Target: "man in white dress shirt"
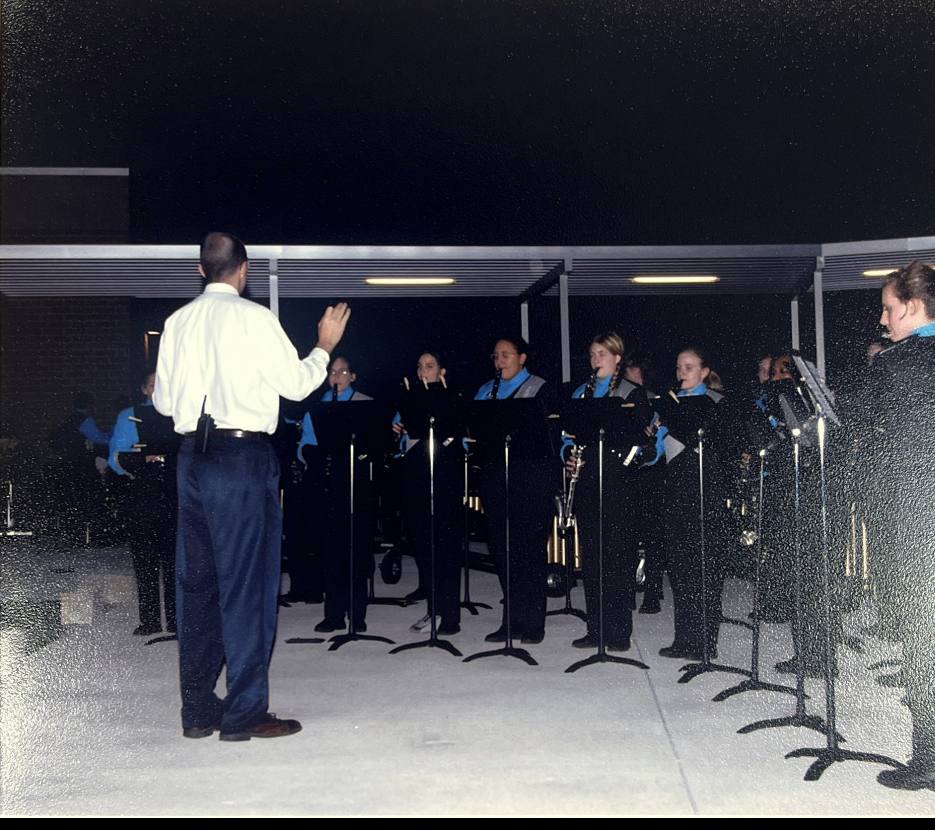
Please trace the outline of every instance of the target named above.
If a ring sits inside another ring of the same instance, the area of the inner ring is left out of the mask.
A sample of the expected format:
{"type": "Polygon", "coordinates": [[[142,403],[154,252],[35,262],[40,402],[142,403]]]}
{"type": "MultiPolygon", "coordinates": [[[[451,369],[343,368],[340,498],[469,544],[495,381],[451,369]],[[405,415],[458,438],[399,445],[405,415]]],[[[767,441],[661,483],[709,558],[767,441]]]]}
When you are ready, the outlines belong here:
{"type": "Polygon", "coordinates": [[[207,283],[202,295],[169,317],[161,339],[153,402],[159,412],[174,418],[175,430],[185,436],[180,449],[178,468],[179,510],[176,566],[183,736],[191,738],[207,737],[219,728],[221,740],[237,741],[294,734],[302,728],[298,721],[278,719],[269,712],[268,665],[274,641],[280,575],[281,511],[278,492],[279,464],[268,439],[278,422],[279,395],[292,400],[304,399],[326,379],[330,353],[341,339],[351,310],[344,303],[328,308],[318,325],[318,346],[302,361],[275,316],[266,308],[240,297],[247,280],[248,259],[243,242],[229,234],[211,233],[202,242],[199,269],[207,283]],[[204,452],[194,436],[202,411],[215,421],[204,452]],[[213,691],[225,662],[227,667],[227,696],[222,702],[213,691]]]}

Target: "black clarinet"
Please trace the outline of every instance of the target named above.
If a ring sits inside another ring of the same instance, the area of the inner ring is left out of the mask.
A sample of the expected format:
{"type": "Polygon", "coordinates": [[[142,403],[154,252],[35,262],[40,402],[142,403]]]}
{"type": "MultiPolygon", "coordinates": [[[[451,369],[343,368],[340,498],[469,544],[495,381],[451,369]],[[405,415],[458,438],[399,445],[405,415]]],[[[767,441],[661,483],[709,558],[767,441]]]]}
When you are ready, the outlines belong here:
{"type": "Polygon", "coordinates": [[[583,396],[586,399],[593,398],[595,393],[597,381],[597,372],[592,372],[592,373],[584,391],[583,396]]]}
{"type": "Polygon", "coordinates": [[[502,371],[504,370],[498,368],[488,400],[496,400],[497,398],[502,376],[502,371]]]}
{"type": "Polygon", "coordinates": [[[339,398],[338,386],[335,383],[332,387],[333,402],[338,402],[339,398]]]}

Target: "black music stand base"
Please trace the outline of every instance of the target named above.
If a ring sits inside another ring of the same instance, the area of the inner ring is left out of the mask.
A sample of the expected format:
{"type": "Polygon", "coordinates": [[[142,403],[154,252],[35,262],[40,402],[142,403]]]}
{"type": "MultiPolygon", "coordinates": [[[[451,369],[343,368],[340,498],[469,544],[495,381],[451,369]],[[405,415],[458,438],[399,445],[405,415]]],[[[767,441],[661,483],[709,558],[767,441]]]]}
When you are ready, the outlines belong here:
{"type": "Polygon", "coordinates": [[[401,645],[391,650],[388,654],[396,654],[404,651],[422,648],[440,648],[450,653],[454,656],[461,657],[462,653],[449,641],[441,639],[434,635],[427,640],[401,645]]]}
{"type": "Polygon", "coordinates": [[[815,761],[809,767],[804,777],[804,781],[815,781],[819,779],[824,771],[834,763],[848,761],[862,761],[881,764],[898,768],[905,766],[889,757],[872,753],[856,752],[835,748],[805,748],[792,751],[787,754],[785,758],[814,757],[815,761]]]}
{"type": "Polygon", "coordinates": [[[722,702],[735,695],[753,691],[768,691],[786,693],[794,696],[798,693],[795,688],[778,684],[764,682],[760,680],[751,677],[734,686],[720,692],[713,698],[713,702],[722,702]]]}
{"type": "Polygon", "coordinates": [[[727,617],[722,615],[720,621],[723,624],[729,624],[748,629],[752,631],[755,627],[754,623],[745,620],[727,617]]]}
{"type": "Polygon", "coordinates": [[[476,603],[469,600],[465,600],[460,603],[460,607],[467,610],[472,615],[478,615],[478,608],[482,608],[490,610],[493,607],[484,603],[476,603]]]}
{"type": "Polygon", "coordinates": [[[607,654],[602,648],[597,652],[589,657],[575,663],[567,668],[564,673],[572,673],[587,666],[603,663],[611,663],[628,665],[645,670],[649,670],[649,666],[635,659],[619,657],[607,654]]]}
{"type": "Polygon", "coordinates": [[[285,641],[288,644],[316,644],[325,642],[324,638],[315,637],[311,638],[305,638],[298,637],[294,638],[290,638],[285,641]]]}
{"type": "Polygon", "coordinates": [[[331,644],[328,650],[335,651],[343,645],[349,642],[356,641],[372,641],[383,642],[391,645],[396,644],[390,639],[383,636],[359,634],[355,631],[350,632],[342,635],[338,635],[330,639],[331,644]]]}
{"type": "Polygon", "coordinates": [[[495,656],[500,656],[513,657],[521,660],[532,666],[540,665],[532,657],[527,650],[521,648],[517,648],[512,645],[512,639],[509,644],[502,648],[473,654],[465,658],[462,662],[466,663],[478,659],[495,656]]]}
{"type": "MultiPolygon", "coordinates": [[[[738,734],[747,734],[762,729],[786,727],[800,727],[814,730],[823,734],[827,734],[827,727],[823,719],[815,715],[810,715],[805,712],[786,717],[763,720],[749,724],[737,730],[738,734]]],[[[843,737],[837,736],[838,742],[844,742],[843,737]]]]}
{"type": "Polygon", "coordinates": [[[155,637],[147,641],[145,644],[147,646],[162,642],[177,641],[178,639],[178,635],[173,633],[174,634],[167,634],[155,637]]]}
{"type": "Polygon", "coordinates": [[[676,681],[681,684],[686,684],[696,677],[708,673],[713,673],[718,672],[743,675],[749,678],[753,675],[750,670],[719,664],[712,663],[707,661],[690,663],[680,667],[680,671],[684,674],[676,681]]]}

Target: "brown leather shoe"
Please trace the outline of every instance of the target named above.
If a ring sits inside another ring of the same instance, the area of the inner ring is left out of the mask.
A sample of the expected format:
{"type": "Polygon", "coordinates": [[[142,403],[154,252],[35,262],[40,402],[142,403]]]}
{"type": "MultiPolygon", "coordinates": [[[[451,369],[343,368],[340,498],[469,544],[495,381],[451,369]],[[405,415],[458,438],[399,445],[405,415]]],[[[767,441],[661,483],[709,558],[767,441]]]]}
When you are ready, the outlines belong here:
{"type": "Polygon", "coordinates": [[[250,727],[246,731],[236,732],[220,732],[219,739],[223,741],[245,741],[254,738],[271,738],[287,736],[300,732],[303,726],[296,720],[279,719],[270,712],[263,721],[250,727]]]}

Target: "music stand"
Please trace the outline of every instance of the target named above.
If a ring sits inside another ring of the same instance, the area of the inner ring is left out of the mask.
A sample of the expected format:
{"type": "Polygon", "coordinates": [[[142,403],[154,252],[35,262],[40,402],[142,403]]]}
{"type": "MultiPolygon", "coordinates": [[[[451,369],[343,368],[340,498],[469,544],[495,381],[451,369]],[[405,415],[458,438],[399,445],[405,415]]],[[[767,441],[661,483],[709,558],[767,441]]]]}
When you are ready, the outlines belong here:
{"type": "Polygon", "coordinates": [[[764,507],[764,490],[766,449],[761,449],[758,454],[760,459],[759,494],[757,513],[757,558],[754,585],[754,598],[752,620],[751,668],[749,677],[738,684],[720,692],[713,698],[713,702],[721,702],[733,696],[750,691],[774,691],[797,695],[797,690],[784,685],[764,682],[760,679],[759,666],[760,634],[759,589],[763,557],[762,526],[764,507]]]}
{"type": "Polygon", "coordinates": [[[485,657],[502,656],[514,657],[532,665],[538,665],[526,649],[513,646],[511,612],[510,471],[511,446],[520,459],[553,458],[551,434],[542,401],[536,398],[512,399],[494,401],[475,401],[471,403],[468,420],[472,436],[476,439],[480,452],[492,461],[495,456],[494,447],[503,446],[505,498],[505,549],[504,612],[506,635],[504,647],[476,653],[465,658],[464,663],[485,657]]]}
{"type": "MultiPolygon", "coordinates": [[[[657,399],[654,403],[662,414],[662,421],[670,432],[665,437],[667,464],[697,441],[700,532],[700,550],[702,657],[701,662],[691,662],[679,668],[683,674],[677,682],[685,684],[701,674],[717,672],[750,675],[746,669],[712,662],[709,644],[708,605],[709,600],[708,583],[709,578],[707,557],[704,452],[707,425],[710,420],[715,402],[706,395],[685,395],[680,397],[671,391],[669,396],[657,399]]],[[[718,627],[723,616],[718,612],[718,627]]]]}
{"type": "Polygon", "coordinates": [[[428,436],[425,440],[429,441],[429,490],[430,512],[430,585],[429,610],[430,624],[430,635],[428,639],[423,641],[401,645],[391,650],[389,654],[396,654],[404,651],[427,647],[441,648],[458,657],[463,655],[450,641],[440,639],[437,634],[436,613],[435,518],[435,456],[436,450],[435,427],[435,417],[431,415],[428,419],[428,436]]]}
{"type": "Polygon", "coordinates": [[[825,748],[801,748],[788,753],[785,758],[811,757],[815,759],[806,772],[803,780],[810,781],[818,780],[824,771],[834,763],[846,761],[861,761],[879,763],[898,768],[904,765],[893,759],[876,753],[858,752],[841,749],[839,744],[842,740],[836,731],[836,708],[834,674],[835,650],[831,629],[831,590],[827,508],[827,487],[825,457],[827,418],[831,418],[834,423],[840,423],[833,409],[833,400],[813,364],[795,355],[795,361],[804,380],[816,412],[821,483],[822,567],[823,606],[825,634],[824,673],[827,729],[825,733],[827,739],[825,748]]]}
{"type": "MultiPolygon", "coordinates": [[[[801,559],[801,472],[800,468],[801,430],[797,427],[792,428],[794,467],[794,543],[795,549],[794,564],[795,598],[795,625],[801,627],[804,619],[804,607],[801,559]]],[[[806,698],[802,661],[796,658],[796,686],[795,690],[796,704],[794,713],[786,717],[761,720],[747,725],[737,730],[739,734],[747,734],[756,730],[789,726],[806,728],[825,733],[828,728],[827,724],[818,716],[808,714],[805,705],[806,698]]]]}
{"type": "MultiPolygon", "coordinates": [[[[599,399],[577,399],[567,402],[563,408],[567,430],[575,435],[578,442],[587,445],[598,444],[598,561],[597,575],[598,587],[597,619],[598,645],[596,653],[569,666],[564,672],[571,673],[587,666],[600,663],[613,663],[633,666],[647,671],[650,667],[639,660],[611,655],[606,652],[604,637],[604,495],[605,445],[610,442],[612,448],[618,448],[627,455],[629,463],[633,463],[636,455],[635,449],[645,442],[643,435],[646,424],[635,424],[632,415],[633,406],[613,396],[599,399]]],[[[589,608],[588,615],[594,614],[593,610],[589,608]]]]}
{"type": "Polygon", "coordinates": [[[348,555],[349,564],[348,621],[348,632],[331,638],[329,650],[333,651],[351,641],[376,641],[393,644],[393,640],[383,637],[357,633],[354,617],[355,603],[355,507],[356,463],[375,451],[378,441],[374,436],[381,435],[380,427],[389,420],[384,406],[372,401],[356,401],[351,405],[344,405],[350,402],[333,402],[319,403],[312,412],[312,419],[318,444],[324,453],[339,458],[344,455],[349,466],[348,511],[349,532],[348,555]]]}

